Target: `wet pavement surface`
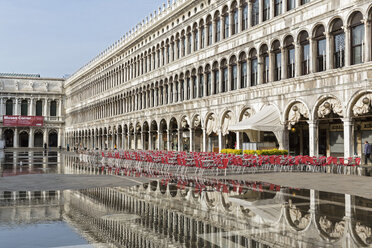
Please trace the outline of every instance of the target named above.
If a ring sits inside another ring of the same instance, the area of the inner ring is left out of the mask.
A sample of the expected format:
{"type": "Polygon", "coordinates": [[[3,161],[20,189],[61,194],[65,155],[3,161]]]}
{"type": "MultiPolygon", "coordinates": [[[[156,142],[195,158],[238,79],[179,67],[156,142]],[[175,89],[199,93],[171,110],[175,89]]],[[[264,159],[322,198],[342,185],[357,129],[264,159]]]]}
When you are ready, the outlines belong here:
{"type": "Polygon", "coordinates": [[[325,174],[288,173],[260,174],[207,179],[203,178],[182,178],[154,179],[137,176],[127,177],[96,175],[89,174],[92,170],[82,170],[76,159],[64,159],[66,155],[58,153],[44,160],[56,160],[57,164],[25,165],[20,176],[20,168],[14,168],[11,161],[28,163],[27,158],[22,158],[16,154],[9,155],[1,161],[0,194],[0,233],[1,247],[161,247],[247,247],[251,248],[286,247],[372,247],[372,198],[352,187],[368,187],[368,178],[325,174]],[[44,168],[43,173],[34,174],[40,168],[44,168]],[[340,192],[335,192],[338,184],[341,188],[340,192]],[[346,192],[349,183],[351,193],[346,192]]]}

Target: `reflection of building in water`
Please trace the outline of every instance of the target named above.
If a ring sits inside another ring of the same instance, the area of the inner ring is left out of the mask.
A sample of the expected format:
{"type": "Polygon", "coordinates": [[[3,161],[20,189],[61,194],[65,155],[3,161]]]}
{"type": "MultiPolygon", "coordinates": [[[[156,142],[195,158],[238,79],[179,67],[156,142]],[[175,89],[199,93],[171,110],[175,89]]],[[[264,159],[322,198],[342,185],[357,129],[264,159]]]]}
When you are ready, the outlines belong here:
{"type": "Polygon", "coordinates": [[[39,222],[42,221],[53,221],[62,220],[63,210],[63,197],[60,191],[0,191],[0,223],[4,224],[9,223],[22,223],[26,224],[39,222]]]}
{"type": "Polygon", "coordinates": [[[73,222],[80,221],[73,216],[83,216],[83,225],[101,238],[109,241],[119,246],[138,247],[178,247],[182,246],[187,247],[321,247],[329,246],[342,247],[359,247],[371,244],[372,238],[371,228],[372,216],[369,206],[372,201],[357,197],[319,192],[312,190],[297,190],[287,189],[276,192],[265,190],[261,192],[248,190],[225,193],[208,191],[197,192],[189,188],[179,189],[173,184],[163,185],[155,181],[150,184],[130,189],[115,188],[111,189],[91,189],[78,192],[67,192],[65,198],[69,200],[67,214],[73,222]]]}

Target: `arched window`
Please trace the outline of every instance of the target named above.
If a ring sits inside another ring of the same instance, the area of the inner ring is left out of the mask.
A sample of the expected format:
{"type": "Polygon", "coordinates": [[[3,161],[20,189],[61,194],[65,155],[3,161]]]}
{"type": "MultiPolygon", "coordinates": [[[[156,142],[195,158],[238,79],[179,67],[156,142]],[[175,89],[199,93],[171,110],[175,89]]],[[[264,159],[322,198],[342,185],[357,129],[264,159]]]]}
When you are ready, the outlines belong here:
{"type": "Polygon", "coordinates": [[[215,24],[216,28],[215,33],[215,41],[218,42],[220,41],[221,37],[221,22],[219,12],[217,12],[215,16],[215,24]]]}
{"type": "Polygon", "coordinates": [[[239,22],[238,13],[237,3],[235,1],[232,6],[231,14],[232,18],[232,35],[233,35],[239,32],[238,28],[239,28],[238,20],[239,22]]]}
{"type": "Polygon", "coordinates": [[[201,66],[198,71],[198,96],[199,98],[203,97],[204,91],[203,93],[204,87],[204,78],[203,69],[201,66]]]}
{"type": "Polygon", "coordinates": [[[281,80],[282,75],[281,77],[282,63],[281,58],[282,54],[281,53],[280,44],[278,40],[276,40],[275,42],[274,40],[272,47],[272,51],[274,58],[274,81],[278,81],[281,80]]]}
{"type": "Polygon", "coordinates": [[[229,26],[230,26],[228,9],[229,8],[225,7],[223,13],[224,28],[224,32],[223,37],[224,39],[229,37],[229,26]]]}
{"type": "Polygon", "coordinates": [[[21,105],[21,115],[23,116],[27,116],[28,114],[28,104],[27,100],[22,100],[21,105]]]}
{"type": "Polygon", "coordinates": [[[160,54],[160,47],[157,51],[157,68],[161,67],[160,66],[161,57],[160,54]]]}
{"type": "Polygon", "coordinates": [[[258,24],[259,24],[259,0],[252,0],[252,26],[254,26],[258,24]]]}
{"type": "Polygon", "coordinates": [[[256,49],[251,49],[250,53],[251,71],[250,79],[251,81],[251,86],[256,86],[258,82],[258,62],[256,49]]]}
{"type": "Polygon", "coordinates": [[[331,25],[331,34],[333,37],[333,68],[340,68],[344,66],[345,64],[345,35],[343,29],[343,24],[342,20],[338,18],[333,21],[331,25]]]}
{"type": "Polygon", "coordinates": [[[212,93],[213,94],[217,94],[219,93],[220,77],[219,71],[219,67],[217,62],[216,61],[213,65],[213,70],[214,78],[213,85],[214,83],[213,88],[214,89],[212,93]]]}
{"type": "Polygon", "coordinates": [[[246,30],[248,27],[248,5],[246,1],[244,0],[242,6],[242,30],[246,30]]]}
{"type": "Polygon", "coordinates": [[[6,102],[6,115],[13,115],[13,101],[10,99],[9,98],[6,102]]]}
{"type": "Polygon", "coordinates": [[[200,38],[201,36],[200,44],[200,48],[203,49],[205,44],[205,29],[204,24],[202,21],[200,24],[200,38]]]}
{"type": "Polygon", "coordinates": [[[265,21],[270,19],[270,1],[272,0],[264,0],[263,5],[263,21],[265,21]]]}
{"type": "Polygon", "coordinates": [[[267,83],[269,80],[269,64],[270,66],[269,59],[268,49],[267,45],[263,45],[261,48],[260,53],[262,65],[262,71],[259,73],[262,73],[262,83],[267,83]]]}
{"type": "Polygon", "coordinates": [[[296,0],[287,0],[287,11],[294,9],[296,6],[295,7],[296,0]]]}
{"type": "Polygon", "coordinates": [[[55,100],[54,100],[50,102],[50,116],[56,116],[57,108],[57,104],[55,100]]]}
{"type": "Polygon", "coordinates": [[[208,65],[210,64],[206,65],[205,69],[206,79],[206,95],[209,96],[211,95],[212,86],[211,75],[210,65],[208,65]]]}
{"type": "Polygon", "coordinates": [[[207,40],[207,45],[210,46],[212,44],[213,40],[213,30],[212,26],[213,26],[212,22],[212,18],[213,17],[209,16],[207,18],[207,31],[208,35],[207,40]]]}
{"type": "Polygon", "coordinates": [[[42,102],[43,101],[40,100],[36,101],[36,116],[42,116],[42,102]]]}
{"type": "Polygon", "coordinates": [[[185,56],[186,54],[186,39],[185,35],[182,35],[182,56],[185,56]]]}
{"type": "Polygon", "coordinates": [[[189,100],[190,99],[191,87],[191,81],[190,74],[188,71],[186,74],[186,100],[189,100]]]}
{"type": "Polygon", "coordinates": [[[194,51],[197,51],[198,50],[199,42],[199,34],[197,25],[195,24],[193,29],[194,43],[194,51]]]}
{"type": "Polygon", "coordinates": [[[192,41],[192,34],[190,30],[187,35],[187,40],[188,38],[187,43],[187,54],[190,54],[191,53],[192,41]]]}
{"type": "Polygon", "coordinates": [[[167,53],[166,51],[167,60],[166,58],[166,63],[169,63],[170,61],[170,47],[169,43],[167,43],[166,47],[167,53]]]}
{"type": "Polygon", "coordinates": [[[282,14],[282,1],[284,0],[274,0],[275,2],[274,15],[277,16],[281,14],[282,14]]]}
{"type": "Polygon", "coordinates": [[[179,87],[179,83],[178,81],[174,81],[176,82],[172,85],[174,89],[173,90],[174,98],[174,102],[178,102],[180,100],[178,99],[179,97],[178,98],[179,93],[178,89],[179,87]]]}
{"type": "Polygon", "coordinates": [[[326,45],[325,30],[323,25],[318,25],[315,29],[314,35],[314,39],[316,42],[316,49],[317,53],[316,62],[316,71],[318,72],[325,71],[326,69],[326,45]]]}
{"type": "Polygon", "coordinates": [[[161,49],[162,57],[162,66],[166,65],[165,64],[165,57],[166,59],[165,53],[165,49],[164,44],[161,49]]]}
{"type": "Polygon", "coordinates": [[[363,20],[363,16],[360,12],[356,12],[358,13],[353,14],[350,24],[351,30],[351,64],[353,65],[357,64],[362,63],[364,58],[363,59],[364,33],[364,25],[362,21],[363,20]]]}
{"type": "Polygon", "coordinates": [[[221,85],[222,83],[221,87],[222,86],[221,92],[225,92],[227,91],[228,75],[228,68],[226,59],[224,59],[223,61],[222,59],[221,66],[222,80],[221,85]]]}
{"type": "Polygon", "coordinates": [[[192,98],[196,98],[197,96],[197,77],[195,68],[192,72],[192,78],[191,76],[192,84],[192,89],[193,91],[192,98]]]}
{"type": "Polygon", "coordinates": [[[309,73],[310,57],[310,48],[308,34],[306,31],[302,31],[299,35],[299,43],[301,47],[301,75],[306,75],[309,73]]]}
{"type": "Polygon", "coordinates": [[[170,99],[170,103],[173,103],[174,89],[174,83],[171,83],[169,87],[170,91],[170,96],[169,94],[170,99]]]}
{"type": "Polygon", "coordinates": [[[179,36],[176,41],[177,51],[177,59],[181,58],[180,57],[181,51],[181,42],[179,38],[179,36]]]}
{"type": "Polygon", "coordinates": [[[180,76],[180,101],[184,101],[186,96],[185,96],[184,92],[185,88],[184,77],[182,73],[180,76]]]}
{"type": "Polygon", "coordinates": [[[237,60],[235,56],[232,56],[230,60],[230,84],[231,90],[236,90],[237,88],[238,81],[237,70],[237,60]]]}
{"type": "Polygon", "coordinates": [[[172,61],[176,60],[175,59],[175,44],[173,38],[172,39],[171,43],[171,47],[172,61]]]}
{"type": "Polygon", "coordinates": [[[240,67],[240,73],[241,79],[240,83],[241,83],[240,87],[242,88],[246,88],[248,83],[247,72],[247,60],[245,52],[241,53],[239,57],[240,67]]]}
{"type": "Polygon", "coordinates": [[[291,36],[287,36],[284,42],[284,47],[286,51],[287,71],[287,78],[293,78],[295,74],[295,48],[293,44],[293,37],[291,36]]]}

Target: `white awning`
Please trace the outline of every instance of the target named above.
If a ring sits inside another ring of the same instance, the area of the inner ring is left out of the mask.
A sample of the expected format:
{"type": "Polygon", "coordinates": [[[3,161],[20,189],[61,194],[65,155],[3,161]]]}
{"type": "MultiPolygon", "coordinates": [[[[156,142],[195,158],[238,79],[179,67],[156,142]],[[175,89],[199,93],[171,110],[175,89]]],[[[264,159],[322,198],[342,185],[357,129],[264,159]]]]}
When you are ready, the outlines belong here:
{"type": "Polygon", "coordinates": [[[242,132],[250,130],[265,131],[270,131],[274,132],[283,131],[283,126],[281,123],[279,114],[277,109],[272,105],[267,105],[260,111],[251,117],[244,120],[235,125],[228,127],[229,132],[230,131],[238,131],[242,132]]]}

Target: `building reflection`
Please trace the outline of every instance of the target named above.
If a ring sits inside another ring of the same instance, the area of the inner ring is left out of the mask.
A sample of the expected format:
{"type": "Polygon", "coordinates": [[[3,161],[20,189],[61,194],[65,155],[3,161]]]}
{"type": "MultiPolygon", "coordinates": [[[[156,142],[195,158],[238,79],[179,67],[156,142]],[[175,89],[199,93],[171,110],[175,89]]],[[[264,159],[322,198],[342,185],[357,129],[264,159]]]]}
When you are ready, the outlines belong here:
{"type": "Polygon", "coordinates": [[[25,223],[32,223],[44,221],[65,221],[75,228],[89,243],[104,243],[112,247],[241,247],[258,248],[275,247],[370,247],[372,242],[372,200],[350,195],[329,193],[312,190],[289,188],[258,182],[219,181],[171,180],[154,180],[147,184],[131,188],[99,188],[79,190],[53,191],[20,191],[16,192],[0,191],[0,224],[25,223]]]}

